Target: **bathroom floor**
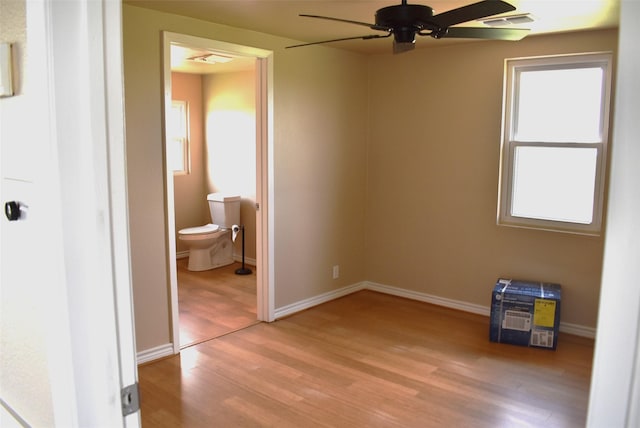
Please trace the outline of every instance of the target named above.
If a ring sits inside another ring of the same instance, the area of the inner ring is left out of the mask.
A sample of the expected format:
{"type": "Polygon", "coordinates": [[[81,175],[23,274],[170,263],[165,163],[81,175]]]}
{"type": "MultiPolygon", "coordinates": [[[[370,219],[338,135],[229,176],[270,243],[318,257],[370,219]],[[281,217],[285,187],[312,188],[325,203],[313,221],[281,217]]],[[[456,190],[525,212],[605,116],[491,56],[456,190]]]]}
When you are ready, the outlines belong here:
{"type": "Polygon", "coordinates": [[[200,272],[194,272],[187,270],[187,258],[177,259],[178,290],[180,325],[180,346],[183,348],[215,338],[257,323],[256,314],[256,279],[255,268],[251,266],[253,273],[249,275],[236,275],[235,270],[241,267],[241,262],[219,268],[200,272]]]}

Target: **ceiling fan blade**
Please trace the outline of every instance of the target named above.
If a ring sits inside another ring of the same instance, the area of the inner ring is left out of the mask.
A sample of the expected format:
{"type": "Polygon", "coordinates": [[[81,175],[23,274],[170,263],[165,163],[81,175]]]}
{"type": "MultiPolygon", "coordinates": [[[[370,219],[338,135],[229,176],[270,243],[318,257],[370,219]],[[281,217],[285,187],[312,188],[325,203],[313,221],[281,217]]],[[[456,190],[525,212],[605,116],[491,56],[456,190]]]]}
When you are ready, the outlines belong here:
{"type": "Polygon", "coordinates": [[[363,22],[331,17],[317,15],[303,14],[298,15],[302,17],[307,17],[321,19],[334,21],[353,24],[363,26],[365,26],[374,30],[386,31],[390,31],[391,28],[363,22]]]}
{"type": "Polygon", "coordinates": [[[433,22],[437,24],[442,28],[446,28],[454,25],[490,16],[515,10],[516,8],[509,3],[499,0],[485,0],[455,9],[433,16],[433,22]]]}
{"type": "Polygon", "coordinates": [[[445,38],[472,38],[485,39],[500,40],[517,41],[522,39],[529,33],[530,29],[504,28],[484,28],[462,27],[453,27],[448,29],[447,33],[441,36],[445,38]]]}
{"type": "Polygon", "coordinates": [[[306,43],[289,46],[285,47],[286,49],[307,46],[327,43],[334,42],[349,40],[353,40],[360,39],[365,40],[390,37],[392,33],[390,31],[388,34],[382,35],[370,35],[350,37],[334,39],[315,42],[306,43]]]}

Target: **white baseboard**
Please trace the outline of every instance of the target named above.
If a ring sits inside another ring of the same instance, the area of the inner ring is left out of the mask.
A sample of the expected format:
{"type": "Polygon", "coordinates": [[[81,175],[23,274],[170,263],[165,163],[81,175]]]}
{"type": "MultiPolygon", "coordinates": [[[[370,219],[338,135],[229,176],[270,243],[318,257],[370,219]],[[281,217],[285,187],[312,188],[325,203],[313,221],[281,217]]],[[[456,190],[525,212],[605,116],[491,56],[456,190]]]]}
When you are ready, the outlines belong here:
{"type": "Polygon", "coordinates": [[[149,349],[141,351],[137,353],[137,363],[138,365],[155,360],[166,357],[174,355],[173,348],[173,344],[169,343],[149,349]]]}
{"type": "Polygon", "coordinates": [[[316,306],[361,290],[365,288],[365,283],[356,283],[358,284],[351,285],[316,296],[279,308],[275,309],[275,319],[279,319],[297,312],[316,306]]]}
{"type": "Polygon", "coordinates": [[[481,315],[488,316],[490,315],[490,308],[483,306],[461,301],[441,297],[424,293],[404,289],[396,287],[379,284],[371,282],[366,282],[366,289],[392,295],[406,298],[445,307],[481,315]]]}
{"type": "Polygon", "coordinates": [[[176,253],[176,259],[188,258],[189,256],[189,250],[185,250],[187,251],[181,251],[176,253]]]}
{"type": "MultiPolygon", "coordinates": [[[[485,316],[490,316],[490,306],[485,306],[441,297],[385,285],[375,283],[367,281],[365,288],[374,291],[420,301],[432,304],[485,316]]],[[[565,333],[588,338],[594,339],[596,332],[595,328],[563,322],[561,320],[559,330],[565,333]]]]}
{"type": "MultiPolygon", "coordinates": [[[[358,283],[312,297],[275,309],[275,319],[279,319],[287,316],[362,290],[369,290],[432,304],[488,317],[490,313],[490,307],[457,300],[450,299],[428,294],[367,281],[358,283]]],[[[142,351],[137,353],[137,363],[141,364],[173,355],[173,345],[170,343],[142,351]]],[[[576,324],[560,322],[560,331],[569,334],[594,339],[597,329],[576,324]]],[[[246,257],[245,263],[250,264],[246,257]]]]}
{"type": "MultiPolygon", "coordinates": [[[[187,251],[181,251],[176,253],[176,259],[188,258],[189,256],[189,250],[185,250],[187,251]]],[[[256,265],[256,260],[252,258],[249,258],[245,256],[245,264],[250,265],[255,267],[256,265]]],[[[242,255],[240,254],[235,254],[234,252],[233,256],[233,260],[237,262],[242,262],[242,255]]]]}
{"type": "Polygon", "coordinates": [[[571,334],[577,336],[593,339],[595,339],[596,333],[596,328],[590,327],[570,323],[562,322],[561,320],[559,330],[564,333],[571,334]]]}
{"type": "MultiPolygon", "coordinates": [[[[313,297],[279,308],[275,309],[275,318],[277,319],[300,311],[364,289],[405,298],[471,313],[489,317],[490,315],[490,307],[428,294],[386,285],[376,283],[368,281],[359,283],[313,297]]],[[[587,338],[594,339],[596,332],[595,328],[563,322],[560,322],[560,329],[561,332],[587,338]]]]}
{"type": "Polygon", "coordinates": [[[0,426],[7,428],[21,428],[30,426],[12,407],[1,398],[0,399],[0,426]]]}
{"type": "MultiPolygon", "coordinates": [[[[256,260],[252,258],[249,258],[245,256],[245,264],[256,267],[256,260]]],[[[236,262],[242,262],[242,255],[240,254],[234,254],[233,257],[236,262]]]]}

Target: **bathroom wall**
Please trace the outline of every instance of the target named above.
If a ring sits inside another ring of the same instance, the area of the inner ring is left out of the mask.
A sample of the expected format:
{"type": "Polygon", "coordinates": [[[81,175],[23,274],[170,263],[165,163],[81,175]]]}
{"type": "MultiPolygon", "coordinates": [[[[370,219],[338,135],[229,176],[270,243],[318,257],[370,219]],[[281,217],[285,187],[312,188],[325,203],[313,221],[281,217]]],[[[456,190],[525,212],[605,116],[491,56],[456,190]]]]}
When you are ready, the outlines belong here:
{"type": "Polygon", "coordinates": [[[184,228],[204,225],[210,222],[210,218],[208,206],[206,199],[207,190],[205,180],[206,175],[205,162],[203,114],[202,78],[200,74],[180,73],[172,72],[172,99],[188,102],[189,125],[190,170],[188,174],[174,174],[174,202],[176,233],[176,250],[177,254],[188,252],[188,248],[178,239],[177,231],[184,228]]]}
{"type": "Polygon", "coordinates": [[[598,308],[604,237],[580,235],[496,226],[500,148],[503,68],[505,58],[601,51],[617,51],[617,30],[605,30],[529,37],[519,42],[475,42],[411,52],[407,55],[386,55],[372,57],[370,71],[371,137],[369,148],[366,246],[367,280],[418,292],[488,307],[492,286],[498,277],[517,278],[561,283],[563,287],[562,320],[566,323],[595,328],[598,308]]]}
{"type": "MultiPolygon", "coordinates": [[[[245,258],[256,260],[256,133],[256,99],[255,70],[250,71],[210,74],[203,76],[204,111],[205,119],[205,144],[206,160],[205,177],[207,192],[221,192],[240,195],[242,199],[241,206],[241,222],[245,227],[245,258]]],[[[242,250],[240,237],[235,244],[235,254],[240,257],[242,250]]]]}
{"type": "MultiPolygon", "coordinates": [[[[241,222],[245,227],[245,254],[248,261],[256,259],[256,221],[255,198],[256,181],[255,71],[245,71],[214,74],[172,73],[172,99],[188,101],[190,128],[190,174],[174,174],[174,192],[176,231],[176,244],[178,256],[187,254],[188,249],[177,237],[177,231],[183,228],[200,226],[211,221],[206,197],[208,193],[221,192],[240,195],[242,199],[241,206],[241,222]]],[[[239,258],[242,252],[241,239],[235,243],[235,255],[239,258]]]]}

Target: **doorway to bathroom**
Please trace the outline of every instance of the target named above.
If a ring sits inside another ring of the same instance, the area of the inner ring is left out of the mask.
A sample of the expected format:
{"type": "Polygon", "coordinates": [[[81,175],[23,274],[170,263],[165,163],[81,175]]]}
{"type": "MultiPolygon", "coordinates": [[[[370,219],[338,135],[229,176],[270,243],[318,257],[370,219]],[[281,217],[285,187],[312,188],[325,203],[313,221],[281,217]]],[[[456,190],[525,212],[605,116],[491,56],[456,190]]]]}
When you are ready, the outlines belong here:
{"type": "Polygon", "coordinates": [[[164,54],[165,176],[168,255],[174,352],[178,353],[181,348],[217,337],[262,321],[273,321],[271,282],[269,231],[271,189],[269,188],[271,141],[269,122],[271,107],[271,52],[254,48],[174,33],[164,32],[163,36],[164,54]],[[241,222],[244,227],[244,236],[234,242],[234,264],[215,269],[196,272],[187,270],[189,248],[178,239],[178,230],[212,223],[206,194],[219,192],[241,196],[241,222]],[[241,266],[243,252],[245,265],[253,270],[250,275],[236,275],[235,271],[241,266]]]}

